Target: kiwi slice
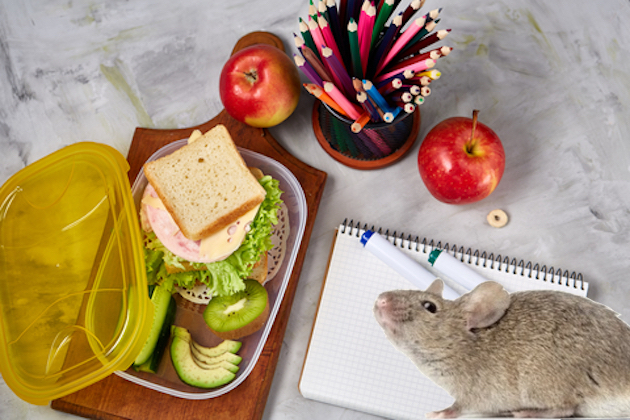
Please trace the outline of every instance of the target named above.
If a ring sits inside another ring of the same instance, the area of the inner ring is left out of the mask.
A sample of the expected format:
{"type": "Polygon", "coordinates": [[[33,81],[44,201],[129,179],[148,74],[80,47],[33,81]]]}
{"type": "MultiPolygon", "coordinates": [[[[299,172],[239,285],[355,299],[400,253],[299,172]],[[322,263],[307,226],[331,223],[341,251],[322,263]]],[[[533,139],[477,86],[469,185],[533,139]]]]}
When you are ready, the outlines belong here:
{"type": "Polygon", "coordinates": [[[269,308],[268,295],[265,287],[255,280],[244,280],[245,285],[245,289],[230,296],[217,297],[213,297],[208,304],[203,315],[205,321],[209,328],[219,337],[225,339],[234,340],[250,334],[260,329],[267,319],[269,314],[269,308]]]}

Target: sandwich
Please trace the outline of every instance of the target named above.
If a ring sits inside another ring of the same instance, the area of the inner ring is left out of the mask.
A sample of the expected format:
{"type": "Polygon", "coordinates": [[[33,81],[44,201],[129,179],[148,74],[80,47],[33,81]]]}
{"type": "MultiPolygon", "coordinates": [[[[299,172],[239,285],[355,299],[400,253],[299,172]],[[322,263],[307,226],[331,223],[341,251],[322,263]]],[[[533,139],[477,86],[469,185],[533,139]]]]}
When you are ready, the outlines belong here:
{"type": "Polygon", "coordinates": [[[248,168],[225,126],[219,124],[204,134],[196,130],[191,136],[187,144],[171,154],[145,164],[143,170],[148,182],[141,202],[140,219],[144,235],[145,259],[149,284],[164,283],[189,289],[201,284],[206,286],[211,296],[229,296],[245,289],[244,279],[253,278],[263,283],[267,275],[266,264],[267,253],[273,246],[271,239],[272,230],[277,221],[277,212],[282,202],[278,181],[254,168],[248,168]]]}

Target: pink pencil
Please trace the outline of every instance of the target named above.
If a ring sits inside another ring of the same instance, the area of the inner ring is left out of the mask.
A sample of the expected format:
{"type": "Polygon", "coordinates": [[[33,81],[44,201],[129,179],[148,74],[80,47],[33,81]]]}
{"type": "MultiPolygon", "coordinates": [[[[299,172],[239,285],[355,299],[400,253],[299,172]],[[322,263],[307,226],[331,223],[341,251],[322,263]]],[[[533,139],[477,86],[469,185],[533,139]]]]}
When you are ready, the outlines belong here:
{"type": "MultiPolygon", "coordinates": [[[[337,43],[333,34],[330,26],[324,16],[320,14],[318,17],[318,24],[326,45],[327,47],[331,48],[334,54],[341,59],[342,56],[338,47],[337,43]]],[[[341,63],[345,71],[345,66],[342,61],[341,63]]]]}
{"type": "Polygon", "coordinates": [[[336,86],[332,82],[324,81],[324,90],[346,113],[351,119],[356,120],[360,117],[362,113],[362,109],[356,105],[350,102],[336,86]]]}
{"type": "Polygon", "coordinates": [[[376,17],[376,8],[373,2],[368,2],[367,0],[363,3],[368,3],[368,6],[364,12],[362,9],[359,25],[363,28],[361,36],[359,38],[360,52],[363,74],[366,73],[372,41],[372,34],[376,17]]]}
{"type": "Polygon", "coordinates": [[[327,45],[325,41],[322,33],[317,22],[309,16],[308,21],[308,26],[315,45],[321,57],[321,45],[327,45]]]}
{"type": "Polygon", "coordinates": [[[418,63],[414,63],[402,69],[398,69],[381,75],[374,80],[377,82],[384,80],[388,78],[396,75],[407,70],[410,70],[416,73],[424,71],[435,66],[436,61],[432,59],[427,59],[418,63]]]}
{"type": "Polygon", "coordinates": [[[376,73],[379,73],[401,50],[406,47],[407,43],[424,27],[425,22],[425,18],[423,17],[415,20],[400,36],[394,43],[390,50],[381,62],[377,68],[376,73]]]}
{"type": "Polygon", "coordinates": [[[364,17],[370,5],[370,0],[364,0],[361,9],[359,16],[357,20],[358,28],[357,36],[358,36],[359,45],[361,45],[363,40],[363,38],[365,35],[365,26],[367,22],[364,17]]]}

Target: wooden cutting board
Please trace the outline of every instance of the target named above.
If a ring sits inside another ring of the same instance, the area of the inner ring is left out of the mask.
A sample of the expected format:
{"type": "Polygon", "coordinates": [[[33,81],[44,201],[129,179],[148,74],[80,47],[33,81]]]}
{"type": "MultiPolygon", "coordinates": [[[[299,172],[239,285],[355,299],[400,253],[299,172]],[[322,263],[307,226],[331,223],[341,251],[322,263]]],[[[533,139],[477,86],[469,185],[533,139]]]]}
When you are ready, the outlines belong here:
{"type": "MultiPolygon", "coordinates": [[[[305,193],[308,212],[305,231],[285,295],[263,351],[255,367],[246,380],[233,390],[222,396],[205,400],[189,400],[173,397],[130,382],[116,375],[112,375],[80,391],[53,401],[50,405],[53,409],[89,418],[113,420],[131,419],[146,420],[181,418],[186,420],[203,419],[258,419],[262,417],[272,382],[298,281],[327,176],[327,174],[304,163],[289,154],[271,135],[268,130],[250,127],[233,119],[224,111],[208,122],[195,127],[171,130],[160,130],[139,128],[135,131],[128,155],[130,166],[129,179],[133,182],[145,161],[157,150],[168,143],[188,137],[195,128],[204,132],[218,124],[225,124],[238,146],[263,154],[281,163],[289,169],[299,181],[305,193]]],[[[274,35],[266,32],[255,32],[247,35],[237,42],[233,52],[252,44],[263,42],[273,44],[284,50],[282,41],[274,35]]]]}

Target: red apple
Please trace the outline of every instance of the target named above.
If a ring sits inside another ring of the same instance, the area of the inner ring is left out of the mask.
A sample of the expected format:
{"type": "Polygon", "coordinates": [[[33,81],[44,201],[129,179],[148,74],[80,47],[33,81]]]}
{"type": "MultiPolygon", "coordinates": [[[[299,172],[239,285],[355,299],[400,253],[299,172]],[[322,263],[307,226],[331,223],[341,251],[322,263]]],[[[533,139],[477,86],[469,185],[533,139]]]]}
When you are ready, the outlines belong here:
{"type": "Polygon", "coordinates": [[[486,197],[493,192],[499,183],[504,172],[505,164],[505,153],[501,141],[494,131],[485,125],[477,121],[478,110],[474,110],[472,118],[456,117],[449,118],[441,122],[431,129],[420,146],[418,157],[418,164],[420,175],[429,192],[440,201],[451,204],[465,204],[478,201],[486,197]]]}
{"type": "Polygon", "coordinates": [[[274,46],[266,44],[256,44],[238,51],[228,59],[221,72],[219,88],[221,100],[227,112],[235,119],[255,127],[272,127],[282,122],[292,114],[298,103],[301,85],[299,75],[296,66],[286,53],[274,46]]]}

